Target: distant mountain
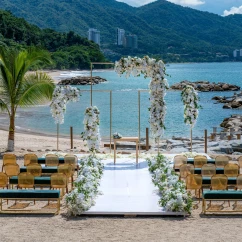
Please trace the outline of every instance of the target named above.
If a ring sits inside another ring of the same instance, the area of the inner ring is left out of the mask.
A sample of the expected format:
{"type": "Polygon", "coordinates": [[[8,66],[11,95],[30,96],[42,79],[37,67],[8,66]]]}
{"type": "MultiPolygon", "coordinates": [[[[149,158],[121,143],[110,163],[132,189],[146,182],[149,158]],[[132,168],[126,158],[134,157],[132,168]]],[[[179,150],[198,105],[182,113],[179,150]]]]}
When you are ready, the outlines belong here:
{"type": "Polygon", "coordinates": [[[72,30],[83,36],[87,36],[88,28],[94,27],[101,31],[101,45],[103,49],[109,49],[122,55],[130,54],[151,54],[159,56],[168,61],[223,61],[232,59],[232,50],[242,47],[242,20],[241,16],[233,16],[223,17],[213,14],[196,10],[171,3],[164,0],[159,0],[141,7],[135,8],[123,3],[112,0],[1,0],[1,8],[9,10],[16,15],[24,18],[28,21],[42,28],[52,28],[59,31],[66,32],[72,30]],[[128,33],[132,33],[138,35],[138,50],[130,50],[115,46],[115,35],[117,27],[122,28],[128,33]]]}
{"type": "Polygon", "coordinates": [[[6,11],[0,10],[0,45],[14,46],[17,48],[25,48],[28,46],[36,46],[48,50],[52,54],[53,64],[47,68],[67,69],[88,68],[90,67],[90,62],[102,62],[106,60],[101,52],[98,45],[76,34],[72,30],[67,33],[60,33],[51,29],[42,29],[25,21],[24,19],[15,17],[11,13],[6,11]]]}

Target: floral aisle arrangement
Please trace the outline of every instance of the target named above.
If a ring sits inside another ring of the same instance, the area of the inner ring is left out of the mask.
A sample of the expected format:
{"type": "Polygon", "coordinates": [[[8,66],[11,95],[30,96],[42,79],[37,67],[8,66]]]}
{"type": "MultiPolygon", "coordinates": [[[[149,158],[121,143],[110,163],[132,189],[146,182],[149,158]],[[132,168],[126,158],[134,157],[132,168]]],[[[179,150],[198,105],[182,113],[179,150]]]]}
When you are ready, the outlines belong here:
{"type": "Polygon", "coordinates": [[[188,85],[186,85],[183,89],[181,93],[182,100],[184,105],[184,122],[192,127],[194,127],[195,124],[198,117],[199,112],[198,110],[200,107],[198,103],[199,99],[198,94],[192,86],[188,85]]]}
{"type": "Polygon", "coordinates": [[[92,206],[95,204],[95,199],[98,193],[98,189],[99,185],[103,172],[103,165],[100,160],[96,156],[92,154],[80,160],[80,167],[79,171],[78,176],[74,183],[74,189],[69,193],[65,195],[65,200],[69,215],[79,215],[83,212],[87,211],[92,206]]]}
{"type": "Polygon", "coordinates": [[[192,205],[192,198],[190,194],[186,190],[185,184],[183,181],[179,180],[179,176],[175,172],[172,167],[168,159],[162,155],[158,155],[149,159],[147,159],[149,167],[149,171],[152,173],[152,180],[154,184],[158,187],[161,194],[161,198],[159,201],[160,206],[164,207],[166,211],[191,213],[192,205]]]}
{"type": "Polygon", "coordinates": [[[152,79],[149,85],[150,93],[150,120],[151,130],[152,134],[156,141],[161,138],[163,134],[165,126],[164,122],[166,111],[166,105],[164,99],[166,91],[169,87],[167,81],[165,77],[167,75],[165,71],[165,66],[162,60],[156,60],[146,56],[142,58],[133,57],[122,58],[117,62],[115,64],[115,71],[120,75],[126,73],[126,77],[129,77],[131,73],[134,76],[140,76],[140,74],[143,74],[145,78],[149,77],[152,79]]]}
{"type": "Polygon", "coordinates": [[[50,104],[52,116],[55,120],[55,123],[63,124],[64,122],[64,114],[66,111],[66,106],[69,101],[77,102],[78,101],[81,94],[81,91],[78,89],[74,87],[68,86],[61,86],[57,85],[53,93],[53,96],[51,104],[50,104]]]}
{"type": "Polygon", "coordinates": [[[99,150],[101,138],[100,139],[99,124],[100,123],[99,116],[100,112],[96,106],[90,106],[92,107],[88,107],[85,111],[85,115],[83,123],[84,125],[84,132],[82,132],[81,136],[83,139],[83,140],[87,142],[87,145],[90,151],[93,152],[99,150]]]}

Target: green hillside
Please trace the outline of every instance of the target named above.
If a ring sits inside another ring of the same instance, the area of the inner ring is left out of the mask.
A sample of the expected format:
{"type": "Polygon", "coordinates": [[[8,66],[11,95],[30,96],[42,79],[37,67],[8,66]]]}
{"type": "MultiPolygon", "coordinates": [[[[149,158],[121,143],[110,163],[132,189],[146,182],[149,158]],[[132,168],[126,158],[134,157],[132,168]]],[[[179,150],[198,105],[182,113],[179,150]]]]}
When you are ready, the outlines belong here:
{"type": "Polygon", "coordinates": [[[237,48],[241,48],[242,38],[242,26],[241,17],[233,16],[223,17],[213,14],[196,10],[171,3],[164,0],[159,0],[141,7],[135,8],[123,3],[112,0],[2,0],[1,7],[8,10],[34,24],[42,28],[52,28],[58,31],[64,32],[73,31],[83,36],[87,36],[88,29],[93,27],[101,30],[101,46],[104,51],[114,52],[114,58],[118,58],[122,55],[133,54],[141,55],[145,54],[156,55],[168,61],[221,61],[232,60],[232,51],[237,48]],[[132,50],[115,46],[116,37],[115,35],[117,27],[122,28],[128,33],[132,33],[138,35],[138,50],[132,50]]]}
{"type": "Polygon", "coordinates": [[[50,29],[41,29],[34,25],[30,24],[21,18],[17,18],[9,12],[0,10],[0,43],[5,44],[9,46],[15,46],[19,48],[24,48],[31,45],[38,46],[42,48],[46,49],[51,52],[53,61],[53,65],[48,68],[66,69],[89,68],[91,61],[106,61],[102,53],[101,53],[98,45],[76,34],[72,31],[65,33],[60,33],[50,29]]]}

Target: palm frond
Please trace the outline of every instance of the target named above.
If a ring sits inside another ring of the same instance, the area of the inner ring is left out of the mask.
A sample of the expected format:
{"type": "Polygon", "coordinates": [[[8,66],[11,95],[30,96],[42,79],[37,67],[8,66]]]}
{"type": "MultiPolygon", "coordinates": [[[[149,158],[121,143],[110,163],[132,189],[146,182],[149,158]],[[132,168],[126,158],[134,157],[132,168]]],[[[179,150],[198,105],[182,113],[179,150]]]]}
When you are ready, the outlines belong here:
{"type": "Polygon", "coordinates": [[[52,99],[52,96],[54,89],[55,86],[50,76],[49,76],[45,73],[37,72],[34,74],[30,74],[26,76],[25,75],[24,83],[22,86],[21,93],[19,93],[19,100],[18,102],[20,106],[24,107],[41,104],[52,99]]]}

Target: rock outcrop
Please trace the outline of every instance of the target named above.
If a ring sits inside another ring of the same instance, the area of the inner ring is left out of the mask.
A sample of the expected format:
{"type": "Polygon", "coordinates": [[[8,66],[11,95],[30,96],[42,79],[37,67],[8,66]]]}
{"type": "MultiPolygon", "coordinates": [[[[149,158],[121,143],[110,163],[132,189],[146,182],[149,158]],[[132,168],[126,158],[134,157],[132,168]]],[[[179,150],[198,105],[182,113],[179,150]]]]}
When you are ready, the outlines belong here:
{"type": "Polygon", "coordinates": [[[216,96],[212,98],[212,100],[216,100],[218,104],[219,103],[223,103],[224,104],[223,107],[225,109],[242,109],[242,92],[240,93],[235,93],[233,96],[229,97],[216,96]]]}
{"type": "Polygon", "coordinates": [[[174,90],[182,90],[186,85],[190,85],[194,87],[195,89],[195,90],[203,92],[222,91],[236,91],[240,90],[240,87],[232,84],[224,83],[221,82],[217,83],[211,83],[208,81],[204,81],[190,82],[186,80],[185,81],[181,81],[180,83],[173,84],[170,88],[174,90]]]}
{"type": "MultiPolygon", "coordinates": [[[[73,77],[62,80],[57,84],[59,85],[91,85],[91,77],[77,76],[75,77],[73,77]]],[[[100,84],[98,83],[106,82],[107,80],[98,76],[94,76],[93,78],[92,76],[92,81],[93,85],[100,84]]]]}

